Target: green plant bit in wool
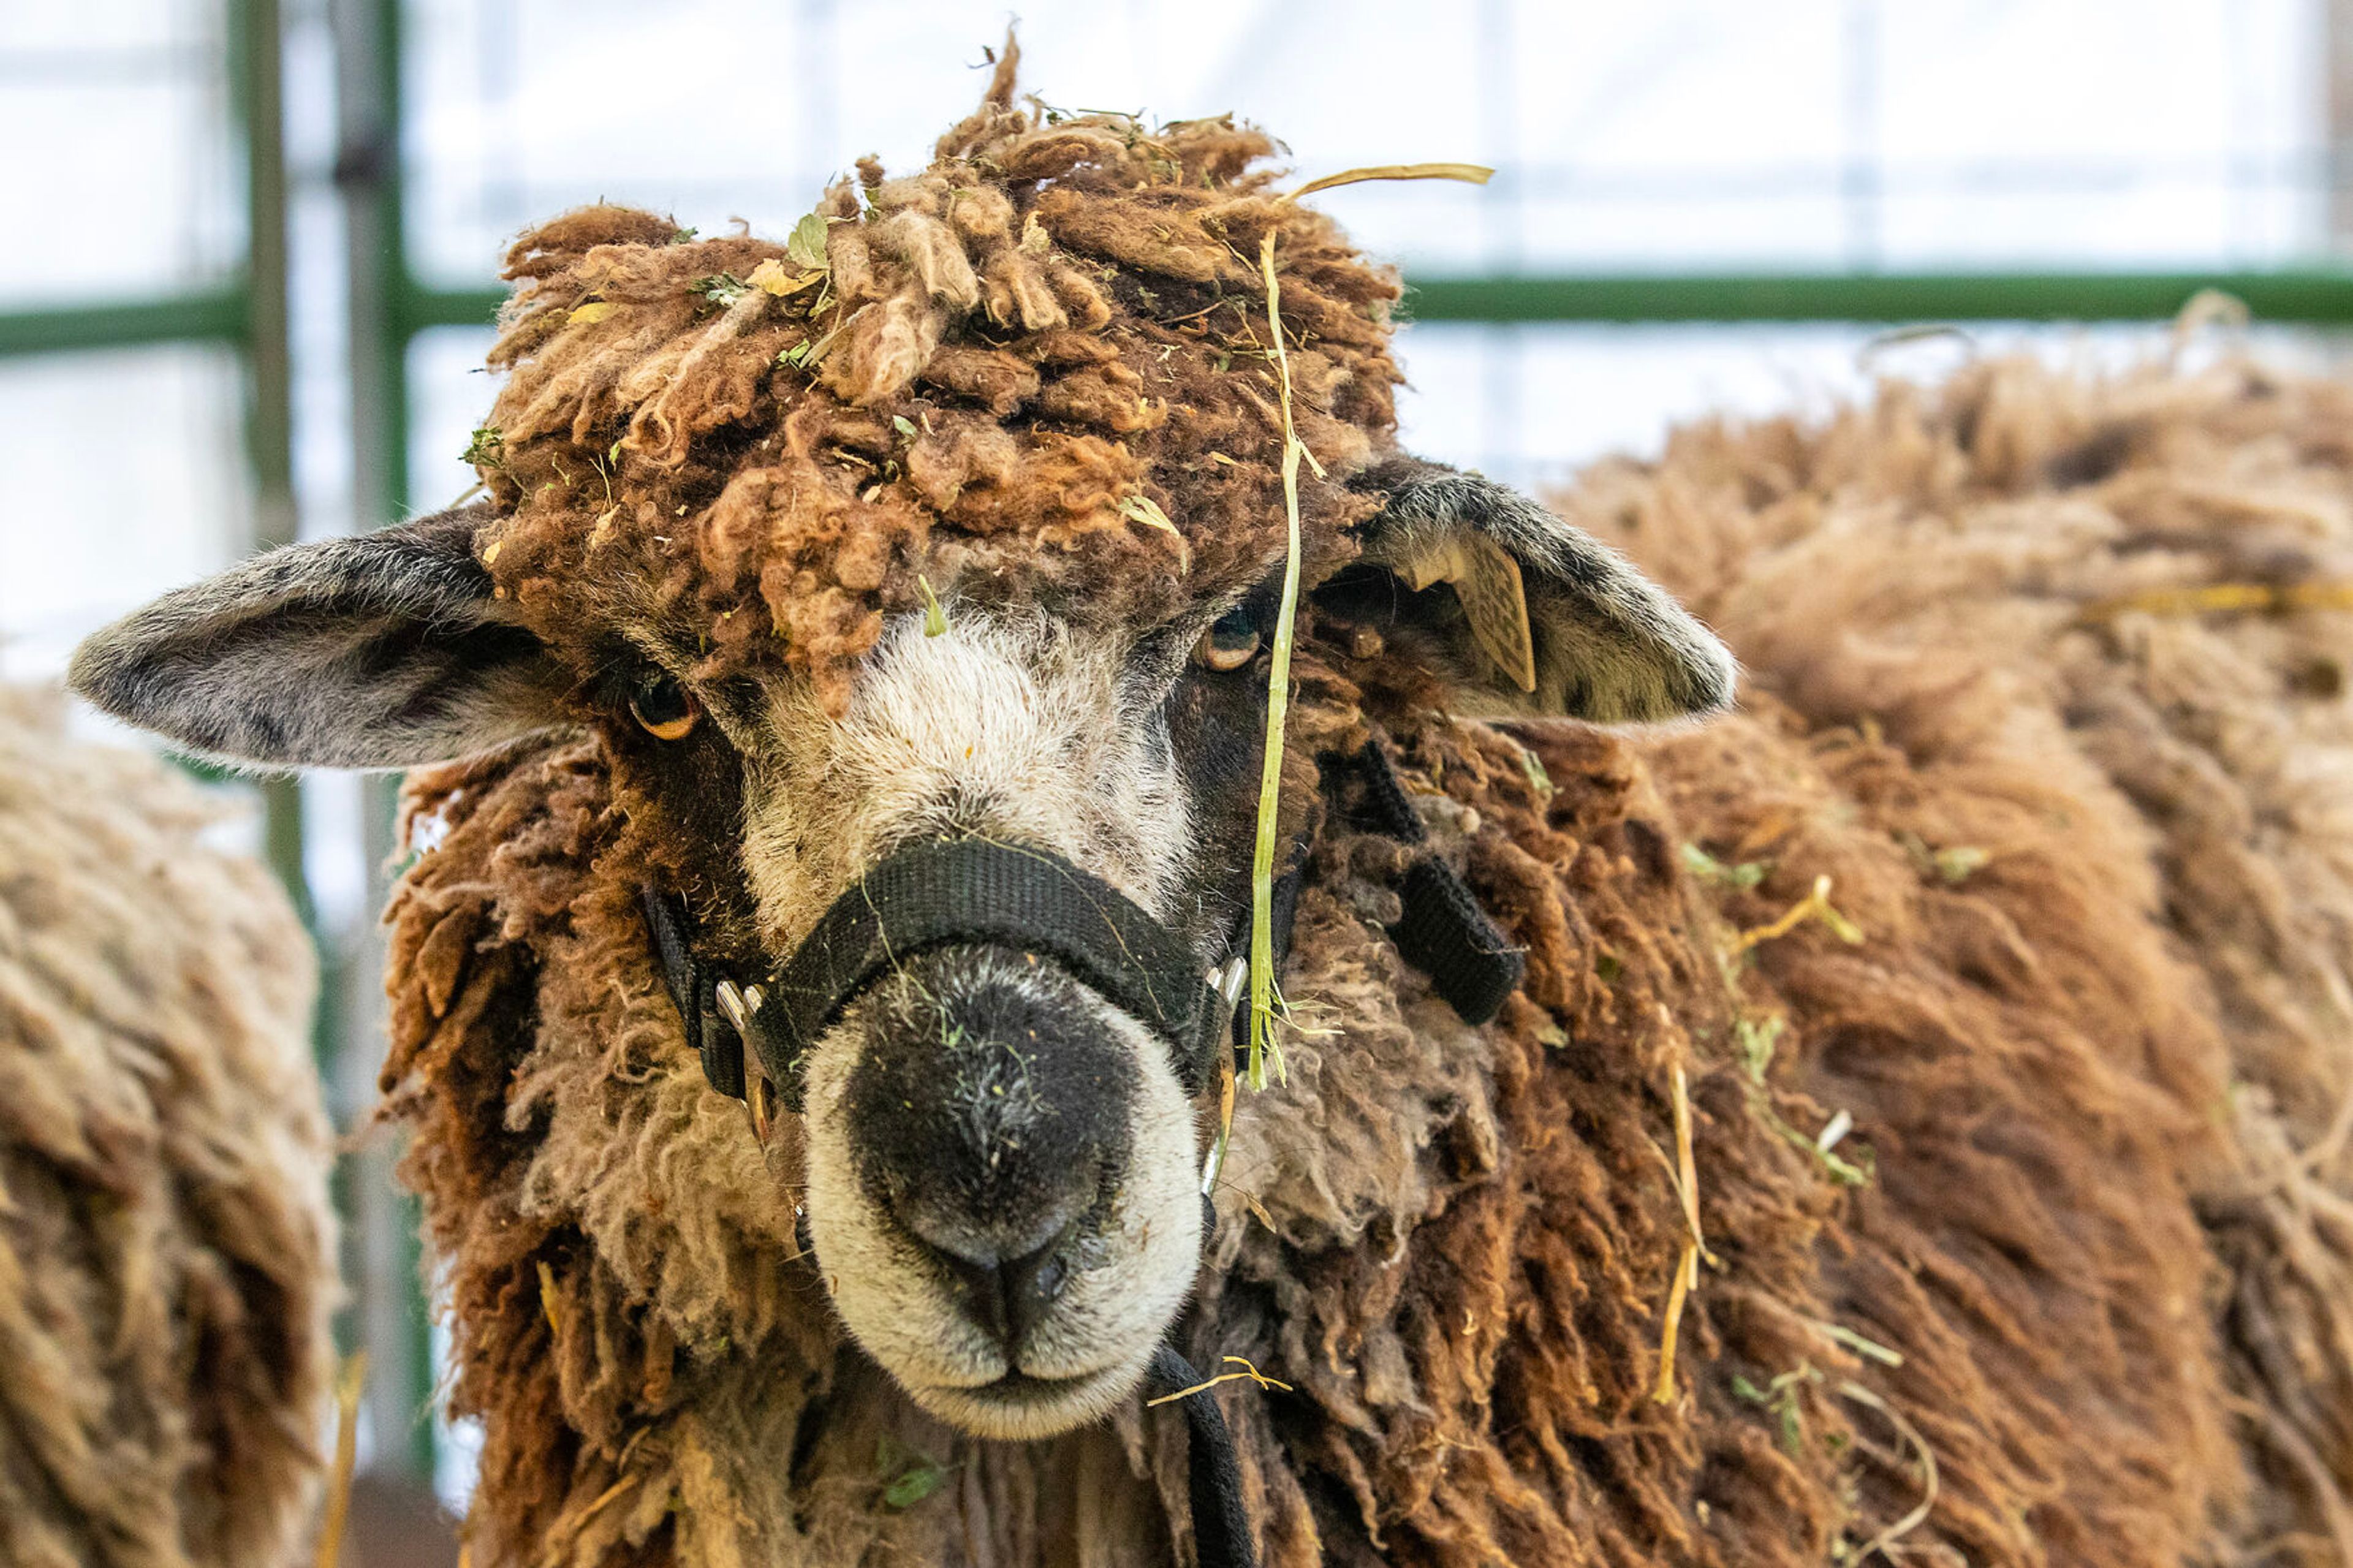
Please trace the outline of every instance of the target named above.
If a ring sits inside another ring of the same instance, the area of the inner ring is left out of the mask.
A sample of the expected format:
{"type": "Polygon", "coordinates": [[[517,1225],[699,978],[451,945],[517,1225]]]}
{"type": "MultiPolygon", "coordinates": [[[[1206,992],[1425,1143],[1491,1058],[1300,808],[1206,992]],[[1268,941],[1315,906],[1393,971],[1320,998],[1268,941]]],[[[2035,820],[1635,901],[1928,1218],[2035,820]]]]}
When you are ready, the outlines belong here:
{"type": "Polygon", "coordinates": [[[803,216],[797,223],[787,241],[786,249],[789,258],[805,268],[821,270],[828,268],[827,239],[828,226],[825,217],[816,211],[803,216]]]}
{"type": "Polygon", "coordinates": [[[882,1504],[895,1511],[913,1508],[935,1493],[947,1479],[948,1470],[928,1455],[913,1449],[886,1435],[878,1441],[876,1471],[886,1478],[881,1495],[882,1504]]]}
{"type": "Polygon", "coordinates": [[[1302,543],[1298,479],[1299,462],[1307,450],[1296,434],[1293,415],[1292,380],[1280,315],[1279,289],[1274,265],[1275,231],[1270,229],[1261,247],[1261,268],[1265,286],[1284,438],[1282,468],[1287,529],[1285,568],[1271,656],[1265,742],[1252,871],[1252,924],[1249,972],[1250,1007],[1247,1079],[1254,1090],[1265,1088],[1270,1058],[1278,1079],[1284,1076],[1275,1022],[1271,902],[1272,871],[1302,543]]]}
{"type": "Polygon", "coordinates": [[[1771,870],[1770,861],[1748,861],[1732,865],[1720,861],[1698,845],[1687,842],[1682,846],[1681,857],[1686,870],[1703,879],[1742,889],[1755,889],[1771,870]]]}
{"type": "MultiPolygon", "coordinates": [[[[1302,457],[1323,477],[1324,468],[1297,436],[1293,411],[1293,386],[1280,310],[1280,290],[1273,262],[1277,231],[1270,229],[1261,244],[1260,267],[1264,284],[1284,440],[1282,470],[1286,518],[1285,570],[1271,656],[1266,735],[1252,869],[1252,923],[1249,970],[1250,1017],[1246,1078],[1253,1089],[1264,1089],[1270,1062],[1278,1079],[1285,1076],[1275,1026],[1280,999],[1275,995],[1271,943],[1271,889],[1281,773],[1302,549],[1298,469],[1302,457]]],[[[1346,171],[1302,186],[1290,199],[1313,190],[1365,180],[1447,178],[1483,184],[1493,172],[1476,165],[1450,163],[1383,166],[1346,171]]]]}
{"type": "Polygon", "coordinates": [[[461,460],[473,467],[504,470],[507,462],[503,433],[496,425],[487,424],[475,427],[470,434],[469,445],[460,455],[461,460]]]}

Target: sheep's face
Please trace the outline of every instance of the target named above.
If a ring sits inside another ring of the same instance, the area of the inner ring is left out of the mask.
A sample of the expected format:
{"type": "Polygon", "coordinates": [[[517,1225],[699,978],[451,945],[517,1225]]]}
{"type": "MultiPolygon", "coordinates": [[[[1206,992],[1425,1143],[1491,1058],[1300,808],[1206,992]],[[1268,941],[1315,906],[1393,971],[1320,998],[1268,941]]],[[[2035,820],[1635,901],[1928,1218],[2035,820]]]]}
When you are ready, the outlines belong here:
{"type": "MultiPolygon", "coordinates": [[[[1131,1391],[1188,1290],[1200,1245],[1200,1128],[1166,1039],[1038,952],[973,942],[915,952],[856,995],[804,1057],[806,1211],[818,1267],[847,1327],[926,1409],[973,1431],[999,1437],[1047,1435],[1098,1415],[1131,1391]]],[[[1136,634],[1080,629],[1035,604],[988,604],[952,595],[928,634],[920,611],[892,622],[860,668],[847,711],[830,718],[801,679],[784,677],[702,695],[705,717],[741,762],[740,873],[760,952],[791,952],[821,913],[895,848],[929,839],[976,837],[1061,858],[1111,884],[1194,947],[1197,974],[1219,963],[1247,897],[1248,835],[1262,693],[1245,668],[1255,605],[1208,606],[1177,623],[1136,634]]],[[[684,771],[660,787],[692,788],[684,771]]]]}
{"type": "MultiPolygon", "coordinates": [[[[722,973],[762,973],[798,945],[827,910],[895,850],[932,839],[976,837],[1074,864],[1150,913],[1207,976],[1225,966],[1243,935],[1279,561],[1260,584],[1212,593],[1159,625],[1108,628],[986,584],[887,624],[836,713],[785,671],[695,679],[700,627],[602,584],[564,624],[518,615],[472,554],[480,514],[458,513],[371,536],[275,552],[158,603],[93,638],[75,664],[76,687],[100,705],[212,753],[268,764],[405,766],[463,754],[554,728],[599,727],[624,796],[653,832],[663,865],[617,868],[681,890],[695,911],[704,958],[722,973]]],[[[817,1266],[849,1332],[928,1410],[983,1436],[1039,1437],[1097,1417],[1131,1393],[1189,1292],[1202,1234],[1200,1172],[1216,1094],[1188,1098],[1166,1038],[1056,960],[1001,941],[948,942],[913,952],[849,996],[803,1056],[802,1184],[817,1266]]],[[[1362,536],[1360,562],[1312,589],[1334,613],[1378,622],[1390,654],[1449,682],[1455,710],[1655,720],[1719,706],[1730,695],[1731,664],[1715,640],[1621,561],[1523,500],[1484,481],[1399,459],[1364,477],[1388,501],[1362,536]],[[1502,563],[1525,618],[1495,636],[1495,586],[1417,589],[1472,556],[1502,563]]]]}

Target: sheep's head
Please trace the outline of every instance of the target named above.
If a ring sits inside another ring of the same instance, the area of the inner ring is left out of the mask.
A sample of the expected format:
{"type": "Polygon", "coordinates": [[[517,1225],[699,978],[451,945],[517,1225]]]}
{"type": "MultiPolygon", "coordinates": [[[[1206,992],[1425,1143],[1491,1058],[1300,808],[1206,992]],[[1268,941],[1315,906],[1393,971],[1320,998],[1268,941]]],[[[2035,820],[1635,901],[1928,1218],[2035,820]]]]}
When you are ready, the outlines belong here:
{"type": "MultiPolygon", "coordinates": [[[[208,753],[261,764],[402,768],[582,730],[599,735],[636,858],[598,868],[682,897],[705,963],[733,977],[772,974],[837,902],[909,846],[980,838],[1105,883],[1146,915],[1195,977],[1219,973],[1245,942],[1272,626],[1285,573],[1281,422],[1257,247],[1275,234],[1302,436],[1326,472],[1303,476],[1302,667],[1316,673],[1293,736],[1298,755],[1362,733],[1361,690],[1474,711],[1645,721],[1712,709],[1729,698],[1730,661],[1706,632],[1611,553],[1501,486],[1398,456],[1390,446],[1389,279],[1247,168],[1264,139],[1220,121],[1145,131],[1106,119],[1039,125],[1008,108],[1010,76],[923,176],[829,195],[824,242],[684,241],[666,221],[602,210],[561,220],[519,245],[511,271],[524,280],[497,357],[513,372],[480,453],[490,501],[364,537],[282,549],[164,600],[91,639],[73,679],[98,704],[208,753]]],[[[786,1071],[801,1121],[770,1147],[779,1205],[803,1199],[818,1267],[849,1331],[926,1408],[978,1434],[1032,1437],[1092,1419],[1131,1393],[1190,1289],[1201,1238],[1201,1162],[1218,1095],[1184,1080],[1184,1044],[1052,949],[946,932],[836,996],[786,1071]]],[[[1311,822],[1314,768],[1286,773],[1282,830],[1311,822]]],[[[639,985],[659,984],[650,934],[639,985]]]]}

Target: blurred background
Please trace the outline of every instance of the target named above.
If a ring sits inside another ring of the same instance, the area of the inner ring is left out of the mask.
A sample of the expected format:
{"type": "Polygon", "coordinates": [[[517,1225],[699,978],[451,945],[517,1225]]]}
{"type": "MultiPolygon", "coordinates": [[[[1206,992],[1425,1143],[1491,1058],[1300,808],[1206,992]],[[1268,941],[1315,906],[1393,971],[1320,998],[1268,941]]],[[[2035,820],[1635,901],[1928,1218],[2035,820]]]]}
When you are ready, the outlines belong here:
{"type": "MultiPolygon", "coordinates": [[[[2181,305],[2210,286],[2244,301],[2263,351],[2312,363],[2338,358],[2353,302],[2353,0],[1663,0],[1640,7],[1583,1],[1033,0],[1021,12],[1025,87],[1054,105],[1177,118],[1232,110],[1284,137],[1303,176],[1392,161],[1473,160],[1497,168],[1491,186],[1364,184],[1316,198],[1409,278],[1407,437],[1419,451],[1541,488],[1603,452],[1654,450],[1677,419],[1826,407],[1888,370],[1933,376],[1962,355],[2013,348],[2099,363],[2158,353],[2181,305]],[[1960,333],[1889,333],[1916,322],[1963,323],[1960,333]]],[[[904,169],[976,98],[1006,12],[947,0],[111,0],[91,6],[0,0],[0,209],[11,214],[0,284],[0,678],[53,679],[82,634],[153,595],[269,543],[371,527],[456,500],[474,478],[459,458],[493,392],[480,372],[506,240],[531,219],[600,196],[664,210],[708,233],[739,220],[781,236],[833,174],[869,151],[904,169]]],[[[244,833],[296,889],[327,963],[317,1046],[351,1150],[342,1183],[353,1297],[342,1334],[373,1355],[361,1452],[374,1486],[463,1507],[471,1447],[429,1413],[438,1358],[409,1212],[388,1176],[393,1150],[367,1127],[380,1042],[375,913],[390,850],[388,784],[322,777],[220,787],[251,802],[244,833]]]]}

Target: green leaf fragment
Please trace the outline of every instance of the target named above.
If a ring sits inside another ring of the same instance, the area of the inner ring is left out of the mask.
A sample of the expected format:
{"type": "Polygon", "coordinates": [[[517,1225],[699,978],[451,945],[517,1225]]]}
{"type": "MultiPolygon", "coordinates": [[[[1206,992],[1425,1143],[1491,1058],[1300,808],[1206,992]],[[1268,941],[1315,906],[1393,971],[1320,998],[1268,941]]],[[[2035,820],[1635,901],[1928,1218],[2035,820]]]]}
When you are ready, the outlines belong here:
{"type": "Polygon", "coordinates": [[[1750,889],[1757,886],[1771,870],[1771,861],[1753,861],[1726,866],[1694,843],[1682,845],[1681,857],[1686,870],[1702,879],[1742,889],[1750,889]]]}
{"type": "Polygon", "coordinates": [[[471,466],[504,469],[506,462],[502,431],[496,426],[486,424],[473,428],[467,447],[460,458],[471,466]]]}
{"type": "Polygon", "coordinates": [[[714,308],[724,309],[732,306],[751,291],[751,285],[731,273],[722,273],[696,279],[689,285],[690,290],[701,295],[714,308]]]}
{"type": "Polygon", "coordinates": [[[1786,1026],[1786,1018],[1778,1014],[1761,1020],[1746,1016],[1736,1019],[1734,1028],[1744,1068],[1754,1083],[1763,1084],[1781,1035],[1786,1026]]]}
{"type": "Polygon", "coordinates": [[[881,1498],[885,1506],[900,1511],[913,1507],[935,1493],[947,1479],[948,1471],[929,1456],[906,1446],[887,1434],[879,1439],[875,1464],[877,1474],[885,1479],[881,1498]]]}
{"type": "Polygon", "coordinates": [[[823,271],[828,266],[827,243],[828,226],[826,218],[814,211],[804,216],[797,221],[787,240],[786,250],[788,257],[804,268],[823,271]]]}
{"type": "Polygon", "coordinates": [[[1542,761],[1532,750],[1523,747],[1519,749],[1521,763],[1531,786],[1539,796],[1548,798],[1555,793],[1555,787],[1542,761]]]}
{"type": "Polygon", "coordinates": [[[1973,847],[1956,847],[1936,851],[1933,858],[1936,868],[1947,881],[1957,883],[1988,863],[1990,858],[1987,850],[1973,847]]]}
{"type": "Polygon", "coordinates": [[[925,1461],[905,1471],[885,1487],[881,1500],[891,1509],[903,1510],[915,1506],[937,1491],[945,1479],[945,1472],[937,1466],[925,1461]]]}

